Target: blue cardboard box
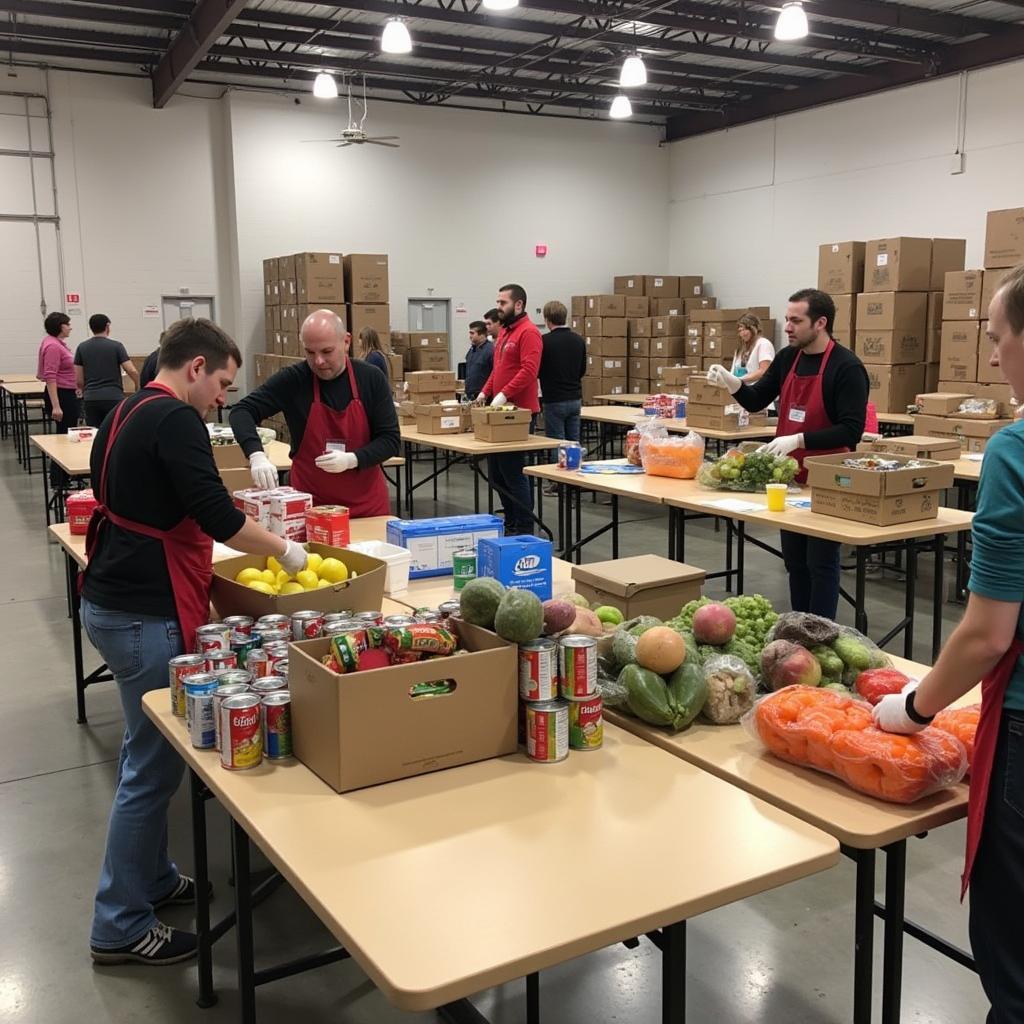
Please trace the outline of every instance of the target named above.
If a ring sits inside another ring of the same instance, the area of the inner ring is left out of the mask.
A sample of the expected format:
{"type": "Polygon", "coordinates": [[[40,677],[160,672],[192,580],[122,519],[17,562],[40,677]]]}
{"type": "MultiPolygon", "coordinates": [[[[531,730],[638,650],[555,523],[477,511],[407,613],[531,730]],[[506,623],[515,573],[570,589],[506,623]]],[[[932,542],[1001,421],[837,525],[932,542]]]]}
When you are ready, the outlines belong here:
{"type": "Polygon", "coordinates": [[[505,586],[531,591],[542,601],[552,598],[553,577],[552,572],[552,545],[550,541],[528,536],[514,536],[479,540],[477,551],[477,575],[494,577],[505,586]]]}
{"type": "Polygon", "coordinates": [[[386,529],[386,539],[388,543],[408,549],[411,556],[410,579],[448,575],[452,575],[452,552],[463,549],[475,549],[481,539],[503,537],[504,521],[499,517],[487,514],[467,514],[469,515],[410,520],[389,520],[386,529]]]}

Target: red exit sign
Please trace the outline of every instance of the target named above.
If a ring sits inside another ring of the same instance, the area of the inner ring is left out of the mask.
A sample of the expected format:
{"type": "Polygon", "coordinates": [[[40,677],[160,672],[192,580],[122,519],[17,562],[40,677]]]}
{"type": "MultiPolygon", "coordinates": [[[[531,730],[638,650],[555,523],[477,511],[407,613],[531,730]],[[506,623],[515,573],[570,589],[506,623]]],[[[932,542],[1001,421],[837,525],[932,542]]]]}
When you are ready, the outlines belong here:
{"type": "Polygon", "coordinates": [[[80,293],[66,293],[65,300],[66,298],[66,305],[79,305],[81,301],[80,293]]]}

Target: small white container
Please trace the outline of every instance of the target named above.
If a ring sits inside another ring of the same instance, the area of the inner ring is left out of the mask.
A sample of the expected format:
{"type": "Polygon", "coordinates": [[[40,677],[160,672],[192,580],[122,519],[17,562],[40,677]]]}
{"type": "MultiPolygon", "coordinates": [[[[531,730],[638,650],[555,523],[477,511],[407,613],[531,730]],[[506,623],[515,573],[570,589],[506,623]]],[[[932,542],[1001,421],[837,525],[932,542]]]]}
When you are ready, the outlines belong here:
{"type": "Polygon", "coordinates": [[[383,560],[386,564],[386,574],[384,590],[388,596],[405,592],[408,588],[409,576],[411,564],[411,554],[408,549],[382,541],[361,541],[348,544],[349,549],[383,560]]]}

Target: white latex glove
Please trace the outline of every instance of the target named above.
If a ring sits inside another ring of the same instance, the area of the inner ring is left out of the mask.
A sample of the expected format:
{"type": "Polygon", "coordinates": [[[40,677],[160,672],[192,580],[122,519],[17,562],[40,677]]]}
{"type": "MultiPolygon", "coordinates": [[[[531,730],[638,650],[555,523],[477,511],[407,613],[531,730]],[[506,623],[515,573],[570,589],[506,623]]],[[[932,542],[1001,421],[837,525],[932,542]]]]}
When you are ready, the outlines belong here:
{"type": "Polygon", "coordinates": [[[253,453],[249,458],[250,472],[254,486],[265,490],[275,488],[279,485],[278,471],[264,451],[260,450],[253,453]]]}
{"type": "Polygon", "coordinates": [[[508,403],[504,392],[498,392],[494,397],[490,403],[492,407],[502,406],[508,403]]]}
{"type": "Polygon", "coordinates": [[[708,371],[708,380],[710,384],[719,387],[724,388],[731,394],[735,394],[741,386],[742,380],[727,370],[721,364],[713,364],[708,371]]]}
{"type": "Polygon", "coordinates": [[[796,434],[792,435],[782,435],[761,446],[757,451],[777,457],[785,457],[790,455],[795,449],[803,447],[803,434],[796,434]]]}
{"type": "Polygon", "coordinates": [[[473,401],[473,406],[483,406],[487,404],[487,397],[482,391],[473,401]]]}
{"type": "Polygon", "coordinates": [[[293,540],[287,540],[285,552],[278,557],[279,565],[292,577],[306,567],[308,555],[303,546],[293,540]]]}
{"type": "Polygon", "coordinates": [[[919,681],[912,678],[902,689],[899,694],[891,694],[882,698],[872,711],[874,722],[879,729],[887,732],[903,734],[910,734],[922,731],[926,726],[911,720],[906,711],[907,695],[917,689],[919,681]]]}
{"type": "Polygon", "coordinates": [[[354,452],[331,451],[316,457],[315,462],[316,467],[328,473],[340,473],[357,468],[358,460],[354,452]]]}

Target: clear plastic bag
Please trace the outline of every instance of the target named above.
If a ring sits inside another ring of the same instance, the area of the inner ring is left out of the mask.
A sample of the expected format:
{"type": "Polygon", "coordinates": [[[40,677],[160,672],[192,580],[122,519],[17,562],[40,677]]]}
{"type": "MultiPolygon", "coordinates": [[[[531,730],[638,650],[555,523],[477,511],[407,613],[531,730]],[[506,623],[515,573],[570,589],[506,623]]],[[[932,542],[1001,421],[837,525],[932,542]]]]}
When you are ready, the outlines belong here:
{"type": "Polygon", "coordinates": [[[626,438],[625,453],[627,461],[630,465],[642,466],[641,442],[646,438],[667,439],[669,435],[665,426],[657,418],[649,417],[638,422],[635,428],[627,432],[626,438]]]}
{"type": "Polygon", "coordinates": [[[764,442],[743,442],[714,461],[703,465],[697,477],[699,484],[712,489],[743,491],[749,493],[764,492],[766,483],[792,483],[799,469],[797,461],[788,457],[776,457],[759,450],[764,446],[764,442]]]}
{"type": "Polygon", "coordinates": [[[703,463],[705,446],[704,438],[691,430],[686,435],[659,436],[651,434],[642,434],[639,443],[640,456],[645,473],[652,476],[668,477],[678,479],[692,479],[696,477],[703,463]]]}
{"type": "Polygon", "coordinates": [[[708,658],[704,663],[704,678],[708,688],[708,696],[701,713],[703,717],[714,724],[735,724],[753,707],[756,691],[756,680],[747,665],[739,658],[733,655],[720,655],[708,658]]]}
{"type": "Polygon", "coordinates": [[[965,746],[969,773],[973,758],[975,736],[980,719],[981,707],[980,703],[957,708],[949,708],[936,714],[932,724],[933,728],[949,733],[957,738],[965,746]]]}
{"type": "Polygon", "coordinates": [[[743,720],[744,727],[775,756],[802,767],[812,768],[837,777],[855,791],[889,802],[906,805],[963,780],[967,768],[967,755],[963,743],[953,735],[931,726],[913,735],[888,734],[874,726],[871,709],[866,703],[834,691],[815,687],[791,686],[761,698],[743,720]]]}
{"type": "Polygon", "coordinates": [[[604,706],[611,708],[628,711],[627,703],[628,693],[625,684],[619,682],[618,675],[614,662],[610,659],[599,657],[597,667],[597,689],[601,695],[604,706]]]}

